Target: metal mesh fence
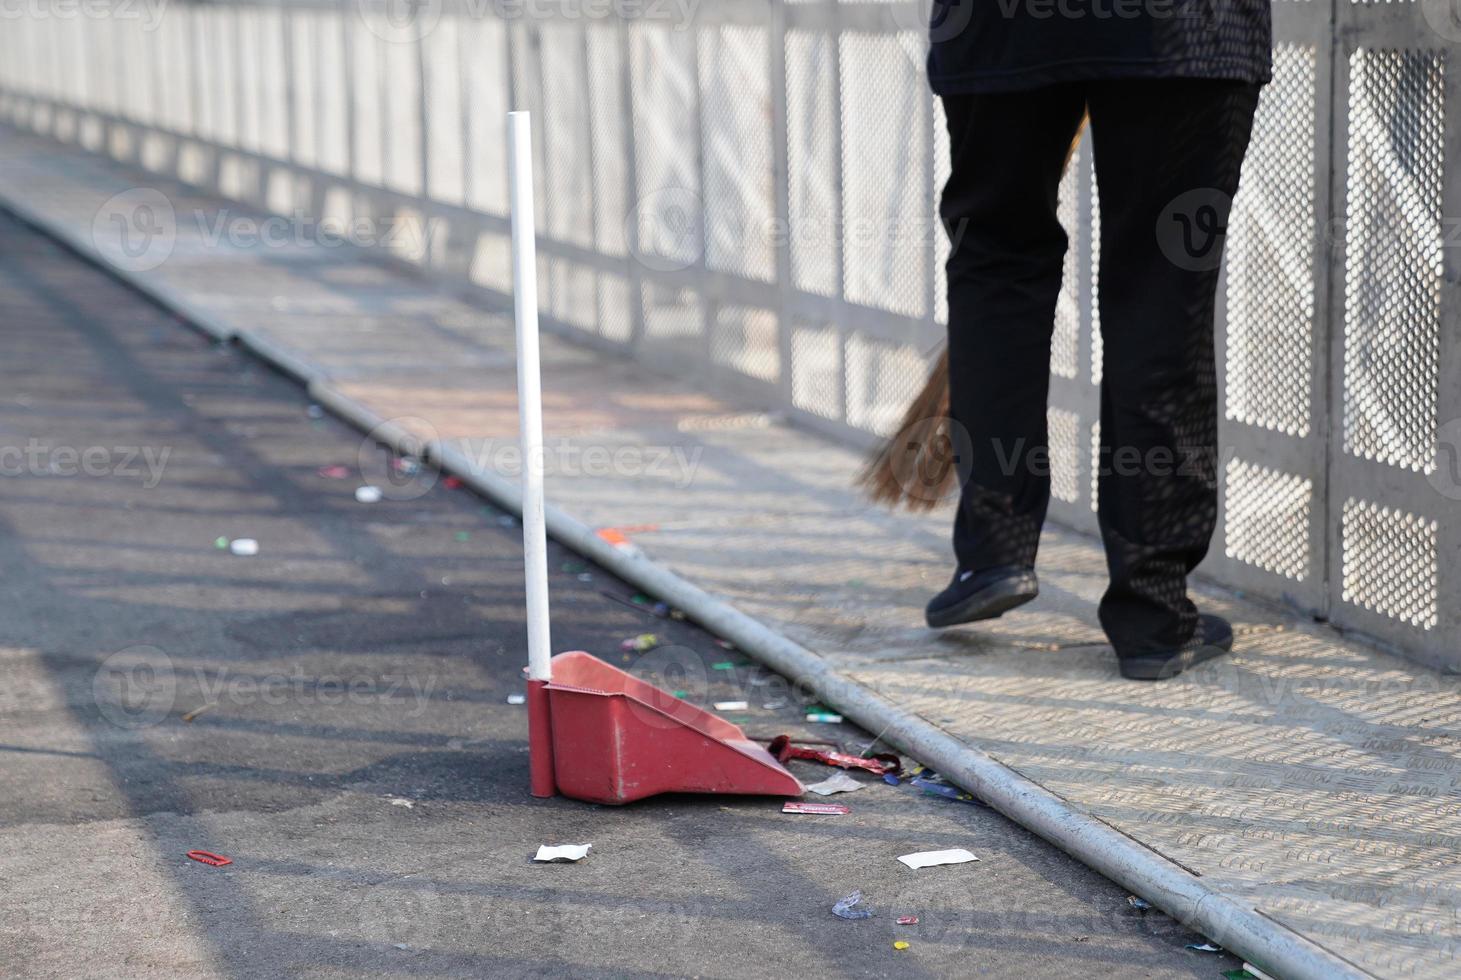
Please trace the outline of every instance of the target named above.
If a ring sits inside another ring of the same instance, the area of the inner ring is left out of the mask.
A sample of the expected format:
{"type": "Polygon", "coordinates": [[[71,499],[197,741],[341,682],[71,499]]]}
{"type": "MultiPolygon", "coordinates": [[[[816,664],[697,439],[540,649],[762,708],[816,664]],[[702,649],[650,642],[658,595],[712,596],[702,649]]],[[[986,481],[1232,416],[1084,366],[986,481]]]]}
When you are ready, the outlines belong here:
{"type": "MultiPolygon", "coordinates": [[[[396,254],[503,302],[509,285],[503,116],[512,107],[534,110],[544,313],[550,326],[748,396],[832,435],[865,444],[891,428],[923,377],[947,322],[936,192],[947,176],[947,133],[922,76],[924,4],[910,0],[724,0],[711,6],[646,1],[629,20],[610,4],[497,4],[484,0],[349,3],[38,4],[7,14],[0,35],[0,111],[11,122],[274,211],[386,216],[446,230],[396,254]]],[[[1461,126],[1456,60],[1461,14],[1444,0],[1388,4],[1329,0],[1275,0],[1275,81],[1265,90],[1233,217],[1220,306],[1223,512],[1206,574],[1372,634],[1425,658],[1460,665],[1461,549],[1461,302],[1458,298],[1461,126]]],[[[1061,216],[1071,240],[1052,344],[1050,423],[1055,519],[1093,529],[1102,347],[1095,300],[1099,286],[1099,202],[1087,143],[1061,186],[1061,216]]]]}

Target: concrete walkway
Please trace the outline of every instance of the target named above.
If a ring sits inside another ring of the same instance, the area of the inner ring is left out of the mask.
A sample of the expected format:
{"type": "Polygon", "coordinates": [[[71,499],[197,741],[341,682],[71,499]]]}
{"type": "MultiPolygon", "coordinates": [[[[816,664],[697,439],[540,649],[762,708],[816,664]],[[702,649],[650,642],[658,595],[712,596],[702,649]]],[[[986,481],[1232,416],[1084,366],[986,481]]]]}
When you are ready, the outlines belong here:
{"type": "MultiPolygon", "coordinates": [[[[1456,806],[1461,703],[1457,681],[1346,640],[1331,630],[1217,591],[1200,589],[1204,606],[1233,618],[1238,635],[1234,656],[1163,685],[1121,682],[1094,616],[1105,568],[1096,542],[1055,529],[1042,541],[1040,600],[987,626],[938,634],[921,626],[921,604],[948,576],[947,514],[918,518],[872,510],[849,487],[857,455],[673,378],[549,337],[544,353],[550,500],[592,527],[619,528],[655,560],[819,655],[842,675],[915,713],[1187,870],[1215,889],[1363,971],[1384,977],[1454,977],[1461,940],[1461,809],[1456,806]]],[[[409,275],[375,265],[349,249],[209,243],[203,235],[222,203],[40,139],[7,132],[0,142],[0,198],[159,295],[206,328],[244,341],[373,413],[457,446],[469,458],[515,476],[515,393],[511,320],[449,298],[409,275]],[[177,215],[177,238],[166,261],[147,270],[92,227],[106,200],[137,187],[161,191],[177,215]]]]}

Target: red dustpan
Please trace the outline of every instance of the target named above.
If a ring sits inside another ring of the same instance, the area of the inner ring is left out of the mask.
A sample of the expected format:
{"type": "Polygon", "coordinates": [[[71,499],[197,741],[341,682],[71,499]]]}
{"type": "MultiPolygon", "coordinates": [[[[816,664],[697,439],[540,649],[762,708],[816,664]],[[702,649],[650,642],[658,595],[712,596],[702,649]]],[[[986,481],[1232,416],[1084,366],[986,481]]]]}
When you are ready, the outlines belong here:
{"type": "MultiPolygon", "coordinates": [[[[804,786],[762,747],[747,739],[740,728],[582,651],[558,654],[551,660],[552,680],[535,692],[539,710],[548,712],[552,754],[546,762],[557,793],[594,803],[619,804],[666,792],[716,793],[801,796],[804,786]]],[[[535,741],[530,745],[535,781],[548,745],[535,741]]]]}
{"type": "Polygon", "coordinates": [[[597,803],[620,804],[668,791],[801,796],[804,787],[766,751],[748,740],[739,728],[589,655],[575,650],[550,659],[540,382],[529,117],[525,112],[509,113],[509,164],[522,468],[522,496],[529,659],[528,697],[531,792],[536,796],[562,795],[597,803]]]}

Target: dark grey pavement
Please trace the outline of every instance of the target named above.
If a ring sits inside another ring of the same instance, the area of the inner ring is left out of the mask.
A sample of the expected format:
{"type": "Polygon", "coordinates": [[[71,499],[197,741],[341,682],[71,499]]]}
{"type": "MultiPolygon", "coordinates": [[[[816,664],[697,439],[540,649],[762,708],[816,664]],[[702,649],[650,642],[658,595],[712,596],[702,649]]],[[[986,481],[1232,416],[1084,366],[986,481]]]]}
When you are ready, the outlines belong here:
{"type": "MultiPolygon", "coordinates": [[[[0,973],[9,976],[1029,976],[1216,976],[1237,961],[1183,949],[1197,938],[1157,912],[1137,913],[1121,890],[992,811],[866,780],[845,817],[787,817],[771,799],[665,798],[618,809],[527,796],[523,708],[507,704],[524,663],[519,529],[503,514],[431,477],[386,481],[387,462],[342,423],[313,415],[301,390],[237,350],[215,345],[41,237],[0,218],[0,553],[5,575],[0,627],[0,973]],[[910,872],[894,859],[904,852],[961,846],[980,855],[980,863],[910,872]],[[593,842],[593,854],[577,865],[532,865],[537,844],[593,842]],[[840,921],[829,907],[856,888],[878,912],[870,921],[840,921]],[[366,505],[353,499],[362,471],[388,486],[388,500],[366,505]],[[216,538],[257,538],[260,554],[242,558],[216,546],[216,538]],[[185,859],[190,848],[221,852],[235,863],[219,870],[185,859]],[[352,472],[343,480],[318,473],[332,464],[352,472]]],[[[620,661],[619,640],[650,629],[667,637],[678,663],[736,665],[686,682],[695,699],[749,698],[751,710],[729,713],[754,734],[832,737],[860,750],[870,738],[848,727],[803,724],[796,694],[689,623],[661,620],[603,595],[630,596],[630,588],[552,545],[554,644],[620,661]]],[[[807,780],[826,773],[799,763],[807,780]]]]}

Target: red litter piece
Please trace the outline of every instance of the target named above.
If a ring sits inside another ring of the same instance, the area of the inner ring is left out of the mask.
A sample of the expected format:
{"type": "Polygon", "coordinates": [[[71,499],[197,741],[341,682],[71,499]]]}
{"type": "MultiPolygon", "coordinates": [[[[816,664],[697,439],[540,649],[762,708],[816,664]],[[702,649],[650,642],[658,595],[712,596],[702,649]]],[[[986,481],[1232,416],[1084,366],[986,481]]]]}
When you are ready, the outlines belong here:
{"type": "Polygon", "coordinates": [[[442,485],[445,489],[452,490],[458,489],[463,486],[463,482],[459,477],[453,476],[447,476],[442,480],[442,485]]]}
{"type": "Polygon", "coordinates": [[[782,813],[830,815],[840,815],[850,813],[850,807],[845,804],[789,801],[785,803],[782,809],[782,813]]]}
{"type": "Polygon", "coordinates": [[[190,850],[185,855],[190,859],[210,866],[221,867],[233,863],[230,858],[210,852],[201,850],[190,850]]]}
{"type": "Polygon", "coordinates": [[[897,756],[890,754],[880,754],[865,758],[835,751],[792,746],[790,736],[781,734],[768,744],[768,751],[783,764],[790,759],[806,759],[846,769],[861,769],[880,775],[901,770],[901,764],[897,756]]]}
{"type": "Polygon", "coordinates": [[[900,925],[909,925],[918,924],[919,920],[917,916],[911,915],[907,915],[903,916],[899,916],[896,920],[896,923],[900,925]]]}

